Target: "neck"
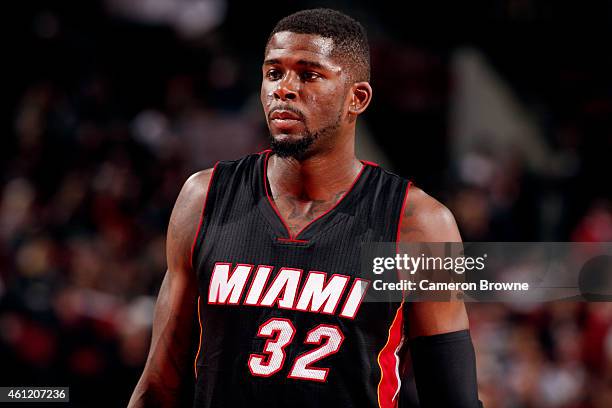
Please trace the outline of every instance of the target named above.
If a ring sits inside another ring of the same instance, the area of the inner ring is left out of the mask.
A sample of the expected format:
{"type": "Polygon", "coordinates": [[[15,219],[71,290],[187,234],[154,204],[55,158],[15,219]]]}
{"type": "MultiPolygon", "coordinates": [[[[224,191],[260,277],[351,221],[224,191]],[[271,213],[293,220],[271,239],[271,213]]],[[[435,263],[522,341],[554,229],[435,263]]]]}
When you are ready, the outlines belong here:
{"type": "Polygon", "coordinates": [[[290,195],[302,201],[328,200],[340,193],[348,190],[359,173],[362,167],[361,162],[356,158],[354,150],[354,137],[346,141],[342,141],[333,148],[316,154],[303,160],[297,160],[293,158],[283,158],[273,155],[269,158],[267,174],[273,198],[283,195],[290,195]]]}

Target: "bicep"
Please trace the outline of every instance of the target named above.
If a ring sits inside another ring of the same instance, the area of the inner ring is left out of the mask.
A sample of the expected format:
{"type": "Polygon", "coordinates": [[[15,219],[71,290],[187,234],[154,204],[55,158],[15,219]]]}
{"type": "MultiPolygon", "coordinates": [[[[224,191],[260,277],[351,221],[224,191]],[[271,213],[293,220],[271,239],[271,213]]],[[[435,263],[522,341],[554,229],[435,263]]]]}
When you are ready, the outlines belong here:
{"type": "MultiPolygon", "coordinates": [[[[462,242],[456,223],[452,214],[448,209],[419,189],[410,191],[400,232],[400,242],[462,242]]],[[[411,338],[421,336],[429,336],[467,329],[469,325],[464,302],[454,300],[452,301],[432,301],[410,302],[406,305],[407,313],[408,333],[411,338]]]]}
{"type": "Polygon", "coordinates": [[[208,170],[192,176],[183,186],[172,212],[167,233],[166,252],[168,267],[159,291],[154,313],[151,344],[146,364],[140,381],[134,394],[134,400],[163,404],[172,405],[181,398],[181,392],[184,388],[187,378],[193,375],[192,361],[196,328],[197,281],[191,263],[191,249],[200,225],[201,213],[212,171],[208,170]]]}
{"type": "Polygon", "coordinates": [[[194,328],[197,293],[197,283],[191,263],[191,256],[192,244],[200,227],[201,212],[207,188],[212,171],[205,171],[190,177],[182,188],[171,215],[168,229],[166,245],[166,252],[168,268],[161,286],[156,305],[153,326],[151,353],[153,359],[158,356],[159,361],[153,361],[158,365],[179,364],[178,358],[182,358],[181,365],[185,364],[184,354],[191,350],[190,342],[194,328]]]}

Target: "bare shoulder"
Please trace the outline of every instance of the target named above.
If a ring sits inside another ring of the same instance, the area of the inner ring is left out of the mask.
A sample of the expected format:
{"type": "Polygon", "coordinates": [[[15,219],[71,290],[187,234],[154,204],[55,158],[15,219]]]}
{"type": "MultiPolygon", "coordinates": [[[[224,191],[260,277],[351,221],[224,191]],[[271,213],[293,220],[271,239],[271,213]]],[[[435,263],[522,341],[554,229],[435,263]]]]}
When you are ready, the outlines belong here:
{"type": "Polygon", "coordinates": [[[461,241],[461,239],[454,216],[448,208],[418,187],[412,185],[409,190],[402,220],[400,227],[400,241],[441,242],[454,242],[461,241]]]}
{"type": "Polygon", "coordinates": [[[196,235],[199,228],[200,220],[208,189],[213,173],[213,168],[197,172],[189,177],[184,184],[175,203],[170,219],[166,247],[169,266],[172,270],[172,265],[184,267],[190,266],[191,248],[196,235]]]}
{"type": "Polygon", "coordinates": [[[177,201],[182,200],[190,201],[205,198],[214,168],[204,169],[193,174],[186,180],[180,193],[177,201]]]}
{"type": "Polygon", "coordinates": [[[199,218],[202,207],[204,203],[212,175],[214,169],[207,169],[198,172],[190,176],[183,185],[175,204],[170,221],[170,229],[178,227],[183,228],[185,223],[190,221],[196,216],[199,218]]]}

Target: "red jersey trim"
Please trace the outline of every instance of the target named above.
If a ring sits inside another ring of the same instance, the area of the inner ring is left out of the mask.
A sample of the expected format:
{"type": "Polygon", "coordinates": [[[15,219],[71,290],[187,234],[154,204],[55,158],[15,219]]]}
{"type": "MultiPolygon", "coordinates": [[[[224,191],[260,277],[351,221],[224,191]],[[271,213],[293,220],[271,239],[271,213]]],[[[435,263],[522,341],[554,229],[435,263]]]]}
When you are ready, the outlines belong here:
{"type": "Polygon", "coordinates": [[[379,408],[396,408],[398,403],[397,397],[399,393],[401,382],[399,375],[399,358],[398,353],[403,341],[402,331],[403,323],[403,301],[398,308],[389,330],[386,344],[379,353],[377,361],[380,369],[381,375],[377,390],[379,408]]]}
{"type": "Polygon", "coordinates": [[[194,367],[195,377],[197,380],[198,372],[197,367],[197,363],[199,356],[201,348],[203,331],[200,313],[200,296],[198,296],[197,303],[198,321],[200,329],[199,340],[198,348],[197,353],[194,360],[194,367]]]}
{"type": "Polygon", "coordinates": [[[363,164],[368,165],[375,167],[379,167],[379,165],[377,163],[365,160],[360,160],[363,164]]]}
{"type": "Polygon", "coordinates": [[[409,191],[413,183],[409,181],[407,185],[405,193],[400,212],[397,229],[396,234],[396,251],[400,250],[399,249],[400,235],[401,227],[403,220],[408,197],[409,191]]]}
{"type": "MultiPolygon", "coordinates": [[[[398,404],[398,397],[401,384],[401,379],[399,373],[400,358],[398,353],[404,341],[403,334],[403,314],[404,296],[399,306],[390,327],[386,344],[380,352],[378,358],[378,363],[381,373],[381,378],[377,389],[379,408],[396,408],[398,404]]],[[[396,252],[399,252],[399,247],[402,223],[409,192],[412,183],[408,182],[398,218],[398,222],[396,234],[396,252]]]]}

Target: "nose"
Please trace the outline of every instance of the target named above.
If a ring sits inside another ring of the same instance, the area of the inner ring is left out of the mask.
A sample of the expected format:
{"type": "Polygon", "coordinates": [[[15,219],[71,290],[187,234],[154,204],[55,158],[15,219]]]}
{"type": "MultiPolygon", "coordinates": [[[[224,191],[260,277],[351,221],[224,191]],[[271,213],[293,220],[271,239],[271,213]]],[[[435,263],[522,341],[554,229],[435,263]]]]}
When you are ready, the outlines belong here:
{"type": "Polygon", "coordinates": [[[297,91],[296,87],[289,77],[291,75],[287,75],[284,79],[280,80],[277,87],[274,91],[274,97],[275,99],[284,101],[288,100],[292,100],[296,99],[297,95],[297,91]]]}

